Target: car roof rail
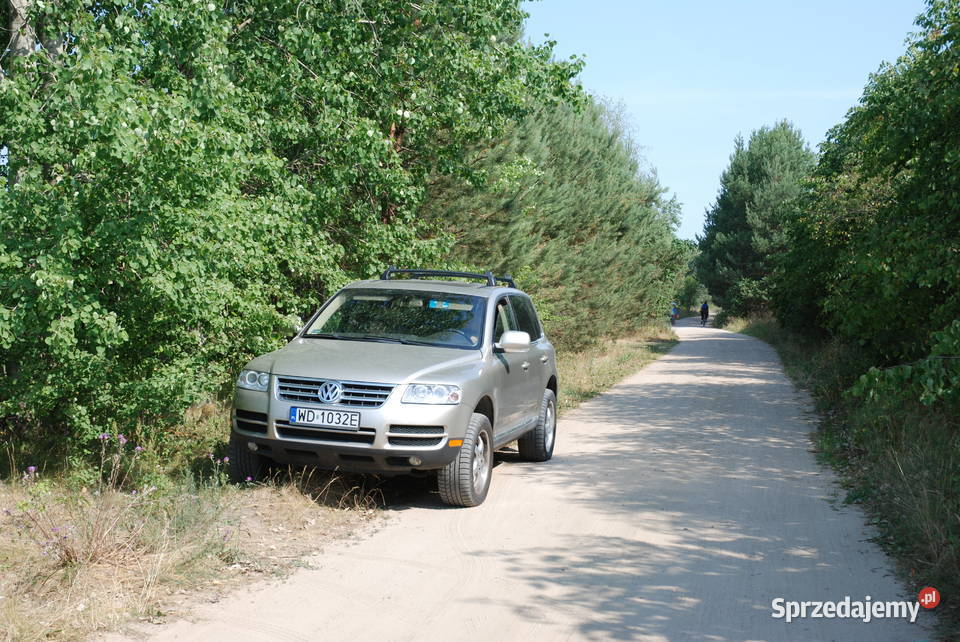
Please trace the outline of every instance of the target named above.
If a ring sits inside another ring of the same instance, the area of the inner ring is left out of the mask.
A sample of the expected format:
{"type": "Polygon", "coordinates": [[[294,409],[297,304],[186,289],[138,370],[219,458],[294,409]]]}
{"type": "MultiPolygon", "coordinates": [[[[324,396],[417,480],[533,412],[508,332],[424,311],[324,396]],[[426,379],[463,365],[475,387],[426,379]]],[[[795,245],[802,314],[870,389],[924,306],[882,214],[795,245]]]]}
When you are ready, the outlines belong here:
{"type": "Polygon", "coordinates": [[[398,268],[394,266],[390,266],[381,274],[381,280],[389,280],[395,275],[400,274],[407,275],[411,278],[415,279],[419,279],[423,277],[449,277],[482,279],[486,281],[486,286],[494,286],[499,282],[505,283],[508,287],[515,288],[515,284],[511,276],[496,277],[491,271],[480,273],[440,270],[416,269],[410,269],[398,268]]]}

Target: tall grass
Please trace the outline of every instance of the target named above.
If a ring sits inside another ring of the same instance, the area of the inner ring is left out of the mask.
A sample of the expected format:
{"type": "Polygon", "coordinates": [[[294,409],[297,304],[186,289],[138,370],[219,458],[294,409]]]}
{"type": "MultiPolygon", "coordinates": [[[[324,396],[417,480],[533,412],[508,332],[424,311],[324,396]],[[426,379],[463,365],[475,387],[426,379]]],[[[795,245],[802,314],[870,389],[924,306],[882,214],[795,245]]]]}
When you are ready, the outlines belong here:
{"type": "Polygon", "coordinates": [[[76,637],[155,610],[164,587],[172,582],[191,586],[183,578],[196,578],[216,566],[216,561],[234,556],[236,540],[223,526],[223,495],[214,483],[183,483],[173,491],[133,484],[131,471],[136,465],[137,452],[114,447],[104,447],[103,476],[93,485],[76,486],[69,478],[48,479],[32,465],[17,479],[0,485],[0,505],[6,506],[0,524],[0,548],[10,554],[0,557],[0,637],[13,640],[76,637]]]}
{"type": "Polygon", "coordinates": [[[881,544],[895,557],[905,579],[916,589],[934,585],[944,597],[937,610],[943,639],[960,639],[960,443],[960,416],[942,407],[930,407],[900,399],[885,399],[870,403],[846,392],[869,366],[855,346],[799,336],[768,318],[730,320],[726,329],[750,334],[769,343],[777,350],[788,374],[797,384],[811,391],[823,419],[816,434],[818,456],[842,472],[848,502],[862,504],[879,529],[881,544]]]}
{"type": "Polygon", "coordinates": [[[204,587],[243,582],[251,574],[284,572],[321,542],[344,535],[382,501],[371,481],[309,470],[280,471],[267,483],[239,487],[226,484],[227,459],[209,453],[177,475],[167,474],[159,486],[149,482],[162,474],[149,466],[150,452],[121,436],[103,435],[99,470],[89,483],[89,474],[54,473],[49,477],[31,465],[0,486],[0,640],[73,639],[132,620],[153,618],[172,608],[171,596],[204,587]]]}

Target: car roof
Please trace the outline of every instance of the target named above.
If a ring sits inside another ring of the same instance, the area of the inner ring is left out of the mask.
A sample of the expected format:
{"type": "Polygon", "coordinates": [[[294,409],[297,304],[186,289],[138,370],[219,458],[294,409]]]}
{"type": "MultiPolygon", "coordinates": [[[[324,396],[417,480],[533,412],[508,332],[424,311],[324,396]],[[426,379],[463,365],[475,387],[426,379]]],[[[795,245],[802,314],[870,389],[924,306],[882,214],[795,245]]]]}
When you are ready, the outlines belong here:
{"type": "Polygon", "coordinates": [[[491,298],[500,294],[523,294],[519,289],[500,286],[492,286],[479,282],[455,281],[432,279],[377,279],[352,282],[345,289],[363,288],[376,289],[399,289],[429,292],[438,292],[476,296],[491,298]]]}

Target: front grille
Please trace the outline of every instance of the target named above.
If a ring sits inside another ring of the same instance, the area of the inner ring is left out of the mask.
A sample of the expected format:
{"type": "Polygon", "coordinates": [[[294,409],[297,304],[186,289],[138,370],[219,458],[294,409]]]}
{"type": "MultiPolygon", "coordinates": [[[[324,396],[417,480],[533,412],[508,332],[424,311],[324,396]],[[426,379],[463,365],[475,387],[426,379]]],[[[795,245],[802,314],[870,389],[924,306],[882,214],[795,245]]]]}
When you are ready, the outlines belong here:
{"type": "Polygon", "coordinates": [[[275,425],[276,431],[279,437],[322,442],[355,443],[372,445],[376,434],[375,430],[368,428],[361,428],[357,431],[332,430],[321,428],[294,427],[286,421],[276,420],[275,425]]]}
{"type": "MultiPolygon", "coordinates": [[[[339,382],[342,387],[343,393],[336,405],[371,408],[378,408],[386,401],[395,385],[385,384],[358,382],[339,382]]],[[[318,396],[318,389],[326,380],[299,378],[279,376],[277,380],[277,395],[280,400],[299,402],[320,403],[318,396]]]]}
{"type": "Polygon", "coordinates": [[[389,427],[388,440],[388,444],[395,446],[403,446],[426,447],[435,446],[442,443],[445,431],[443,426],[392,425],[389,427]]]}
{"type": "Polygon", "coordinates": [[[267,433],[267,413],[255,412],[238,409],[235,411],[236,417],[236,425],[237,429],[254,433],[263,434],[267,433]]]}

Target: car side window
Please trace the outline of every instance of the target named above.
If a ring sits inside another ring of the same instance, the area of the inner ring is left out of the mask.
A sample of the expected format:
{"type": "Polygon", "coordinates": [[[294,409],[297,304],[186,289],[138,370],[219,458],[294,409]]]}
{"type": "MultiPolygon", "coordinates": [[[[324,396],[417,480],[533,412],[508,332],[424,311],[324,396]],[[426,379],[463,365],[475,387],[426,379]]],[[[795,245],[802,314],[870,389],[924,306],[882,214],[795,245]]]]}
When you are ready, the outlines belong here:
{"type": "Polygon", "coordinates": [[[494,334],[494,341],[499,342],[500,338],[504,332],[517,330],[509,304],[506,298],[502,298],[496,303],[494,334]]]}
{"type": "Polygon", "coordinates": [[[529,334],[531,341],[535,341],[541,337],[542,333],[541,328],[531,301],[526,297],[512,294],[509,298],[517,319],[518,329],[529,334]]]}

